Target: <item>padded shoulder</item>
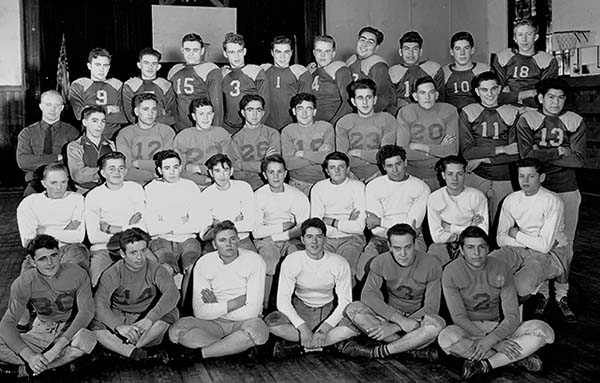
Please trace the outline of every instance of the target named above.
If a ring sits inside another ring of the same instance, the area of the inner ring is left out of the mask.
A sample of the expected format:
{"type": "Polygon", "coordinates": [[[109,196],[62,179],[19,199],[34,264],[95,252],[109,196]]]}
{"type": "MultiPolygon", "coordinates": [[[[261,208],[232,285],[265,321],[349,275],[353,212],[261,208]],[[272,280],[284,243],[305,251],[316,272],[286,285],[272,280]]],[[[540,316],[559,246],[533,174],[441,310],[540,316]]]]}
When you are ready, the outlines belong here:
{"type": "Polygon", "coordinates": [[[125,82],[125,85],[130,88],[133,92],[135,92],[142,86],[143,82],[143,80],[142,79],[138,77],[133,77],[135,78],[131,78],[125,82]]]}
{"type": "Polygon", "coordinates": [[[507,104],[500,106],[497,110],[500,116],[507,125],[512,125],[518,116],[519,112],[519,109],[512,105],[507,104]]]}
{"type": "Polygon", "coordinates": [[[402,79],[406,72],[407,72],[408,68],[401,64],[398,64],[393,66],[388,70],[391,79],[394,84],[398,83],[402,79]]]}
{"type": "Polygon", "coordinates": [[[185,66],[184,64],[180,63],[175,65],[169,70],[167,77],[169,80],[177,73],[182,70],[185,66]]]}
{"type": "Polygon", "coordinates": [[[295,65],[291,65],[290,68],[291,71],[298,80],[303,74],[308,72],[307,68],[304,67],[304,66],[297,64],[293,64],[295,65]]]}
{"type": "Polygon", "coordinates": [[[469,122],[473,122],[482,112],[484,108],[481,104],[477,103],[473,103],[466,106],[462,108],[462,110],[467,116],[469,122]]]}
{"type": "Polygon", "coordinates": [[[356,54],[352,54],[346,61],[345,64],[348,66],[350,66],[356,62],[357,60],[358,59],[356,54]]]}
{"type": "Polygon", "coordinates": [[[544,69],[548,67],[553,59],[553,56],[552,56],[546,52],[542,51],[538,51],[533,57],[537,64],[541,69],[544,69]]]}
{"type": "Polygon", "coordinates": [[[496,54],[496,58],[497,58],[499,64],[504,67],[508,62],[515,54],[514,53],[511,49],[504,49],[496,54]]]}
{"type": "Polygon", "coordinates": [[[348,67],[343,62],[339,61],[334,61],[328,65],[324,68],[327,73],[333,78],[335,78],[335,76],[338,70],[344,67],[348,67]]]}
{"type": "Polygon", "coordinates": [[[170,82],[163,78],[158,77],[152,82],[155,84],[164,92],[162,93],[167,93],[167,91],[171,88],[172,84],[170,82]]]}
{"type": "Polygon", "coordinates": [[[447,64],[442,67],[442,69],[444,74],[444,78],[446,82],[452,74],[452,70],[450,69],[450,65],[452,64],[447,64]]]}
{"type": "Polygon", "coordinates": [[[530,110],[522,114],[522,118],[524,118],[528,124],[531,129],[535,131],[536,130],[540,128],[542,124],[545,117],[543,114],[535,110],[530,110]]]}
{"type": "Polygon", "coordinates": [[[120,90],[122,86],[123,83],[119,80],[115,78],[111,78],[107,80],[106,79],[106,83],[113,87],[116,90],[120,90]]]}
{"type": "Polygon", "coordinates": [[[273,66],[272,64],[268,63],[263,63],[265,64],[261,64],[260,66],[265,72],[273,66]]]}
{"type": "Polygon", "coordinates": [[[74,85],[76,84],[82,87],[85,92],[93,83],[93,81],[89,78],[80,78],[74,81],[73,81],[72,85],[74,85]]]}
{"type": "Polygon", "coordinates": [[[361,71],[366,74],[368,74],[371,68],[375,65],[379,63],[384,63],[387,67],[387,63],[381,56],[377,55],[372,55],[366,59],[361,62],[361,71]]]}
{"type": "Polygon", "coordinates": [[[473,71],[474,75],[476,76],[484,72],[489,71],[490,71],[490,69],[489,65],[480,62],[476,62],[475,65],[475,66],[472,71],[473,71]]]}
{"type": "Polygon", "coordinates": [[[194,66],[194,70],[199,77],[203,80],[206,81],[208,74],[212,71],[216,69],[219,70],[218,66],[216,64],[209,62],[205,62],[207,63],[202,63],[194,66]]]}
{"type": "Polygon", "coordinates": [[[311,62],[306,66],[308,71],[312,74],[313,73],[315,72],[318,67],[316,63],[317,62],[311,62]]]}
{"type": "Polygon", "coordinates": [[[255,81],[260,71],[261,73],[262,69],[259,65],[249,64],[244,66],[241,70],[242,72],[255,81]]]}
{"type": "Polygon", "coordinates": [[[228,65],[226,65],[221,68],[222,76],[223,78],[227,76],[228,74],[232,72],[232,70],[230,66],[228,65]]]}
{"type": "Polygon", "coordinates": [[[430,60],[424,61],[420,66],[429,76],[434,77],[441,67],[439,64],[430,60]]]}
{"type": "Polygon", "coordinates": [[[569,132],[575,132],[581,124],[583,118],[579,115],[573,112],[569,111],[559,117],[559,118],[563,123],[566,127],[569,132]]]}

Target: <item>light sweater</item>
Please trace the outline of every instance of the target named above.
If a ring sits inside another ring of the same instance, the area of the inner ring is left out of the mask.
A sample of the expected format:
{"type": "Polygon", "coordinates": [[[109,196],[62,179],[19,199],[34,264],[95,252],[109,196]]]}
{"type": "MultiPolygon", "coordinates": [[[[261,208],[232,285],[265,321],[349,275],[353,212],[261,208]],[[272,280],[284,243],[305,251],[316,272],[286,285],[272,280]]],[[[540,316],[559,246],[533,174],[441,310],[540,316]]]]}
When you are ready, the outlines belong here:
{"type": "Polygon", "coordinates": [[[289,240],[290,230],[284,231],[282,224],[286,222],[295,222],[298,227],[309,217],[310,209],[309,201],[305,194],[290,185],[284,184],[284,191],[279,193],[272,192],[270,186],[267,184],[255,191],[255,199],[257,208],[255,229],[253,231],[253,235],[255,239],[271,237],[273,241],[282,241],[289,240]]]}
{"type": "Polygon", "coordinates": [[[254,194],[251,187],[247,182],[236,180],[230,180],[230,187],[226,190],[220,190],[215,183],[206,188],[202,193],[205,203],[209,210],[211,221],[214,218],[220,221],[229,220],[234,223],[239,233],[239,238],[243,239],[247,238],[254,227],[256,209],[255,204],[254,194]],[[235,218],[241,214],[243,215],[243,219],[236,222],[235,218]]]}

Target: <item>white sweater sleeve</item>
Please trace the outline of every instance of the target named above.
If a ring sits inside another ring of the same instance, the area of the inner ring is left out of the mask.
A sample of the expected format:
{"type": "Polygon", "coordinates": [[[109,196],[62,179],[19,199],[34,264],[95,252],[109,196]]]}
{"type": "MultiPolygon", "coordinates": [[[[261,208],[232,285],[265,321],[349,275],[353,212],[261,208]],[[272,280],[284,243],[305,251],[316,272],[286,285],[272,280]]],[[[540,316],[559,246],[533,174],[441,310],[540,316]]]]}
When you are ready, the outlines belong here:
{"type": "Polygon", "coordinates": [[[515,194],[511,194],[503,202],[500,214],[497,232],[497,242],[499,247],[506,246],[511,246],[522,247],[516,240],[509,236],[508,232],[515,224],[514,217],[511,216],[510,211],[512,202],[517,195],[515,194]]]}
{"type": "Polygon", "coordinates": [[[564,210],[563,203],[559,198],[553,198],[545,204],[544,219],[541,228],[537,236],[529,235],[519,230],[516,235],[516,241],[524,245],[528,248],[544,253],[548,253],[553,248],[560,225],[563,220],[563,214],[564,210]]]}
{"type": "Polygon", "coordinates": [[[349,263],[344,259],[340,259],[344,262],[340,262],[335,273],[335,290],[337,297],[337,305],[335,309],[325,321],[326,322],[333,327],[337,326],[343,317],[346,306],[352,302],[352,298],[351,271],[349,263]]]}
{"type": "Polygon", "coordinates": [[[227,314],[227,302],[207,303],[203,303],[201,291],[207,289],[211,290],[210,282],[202,273],[203,268],[200,262],[196,264],[194,272],[192,306],[194,315],[196,318],[208,320],[213,320],[227,314]]]}
{"type": "Polygon", "coordinates": [[[359,217],[355,220],[351,220],[347,219],[343,220],[339,220],[338,226],[338,230],[346,233],[357,234],[362,234],[364,230],[365,226],[366,210],[366,206],[365,189],[364,184],[360,183],[355,183],[352,187],[351,191],[353,194],[354,209],[357,209],[359,212],[359,217]]]}
{"type": "Polygon", "coordinates": [[[305,322],[298,314],[292,304],[292,296],[295,289],[296,279],[300,269],[300,265],[297,258],[288,256],[282,263],[280,272],[277,296],[277,309],[288,318],[294,327],[297,328],[305,322]]]}
{"type": "Polygon", "coordinates": [[[28,196],[20,202],[17,208],[17,220],[21,241],[23,247],[26,247],[29,241],[35,237],[37,233],[38,220],[34,210],[32,206],[32,197],[28,196]]]}
{"type": "Polygon", "coordinates": [[[51,235],[63,243],[73,244],[74,243],[80,243],[84,240],[85,232],[84,205],[83,197],[75,196],[72,195],[68,197],[73,206],[69,205],[69,209],[72,209],[70,221],[79,221],[80,223],[75,230],[65,230],[64,228],[50,227],[46,230],[46,234],[51,235]]]}
{"type": "Polygon", "coordinates": [[[100,201],[93,189],[92,191],[88,193],[85,199],[84,209],[85,223],[89,240],[92,245],[97,244],[104,244],[109,242],[110,235],[100,230],[100,201]]]}

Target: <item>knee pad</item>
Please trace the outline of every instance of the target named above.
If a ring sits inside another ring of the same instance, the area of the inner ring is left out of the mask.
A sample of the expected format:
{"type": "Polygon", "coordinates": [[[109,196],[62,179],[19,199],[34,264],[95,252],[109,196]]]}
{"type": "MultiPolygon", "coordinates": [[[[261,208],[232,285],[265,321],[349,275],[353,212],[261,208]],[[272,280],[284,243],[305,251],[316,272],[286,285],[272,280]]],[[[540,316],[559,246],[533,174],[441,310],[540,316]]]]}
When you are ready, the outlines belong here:
{"type": "Polygon", "coordinates": [[[344,311],[345,315],[350,319],[351,319],[358,313],[364,310],[365,306],[366,306],[363,302],[359,301],[354,301],[347,305],[344,311]]]}
{"type": "Polygon", "coordinates": [[[438,334],[446,327],[446,323],[443,318],[437,315],[425,315],[422,321],[421,322],[421,326],[429,326],[435,329],[436,334],[438,334]]]}
{"type": "Polygon", "coordinates": [[[527,324],[527,334],[534,335],[541,338],[545,340],[546,344],[551,344],[554,342],[555,336],[554,330],[546,322],[539,320],[535,319],[533,320],[529,320],[527,324]]]}
{"type": "Polygon", "coordinates": [[[460,328],[455,325],[451,325],[441,330],[438,336],[438,343],[441,349],[448,355],[450,348],[462,338],[459,334],[460,328]]]}
{"type": "Polygon", "coordinates": [[[260,345],[265,344],[267,340],[269,335],[269,331],[267,326],[263,320],[256,318],[247,322],[242,329],[255,345],[260,345]]]}

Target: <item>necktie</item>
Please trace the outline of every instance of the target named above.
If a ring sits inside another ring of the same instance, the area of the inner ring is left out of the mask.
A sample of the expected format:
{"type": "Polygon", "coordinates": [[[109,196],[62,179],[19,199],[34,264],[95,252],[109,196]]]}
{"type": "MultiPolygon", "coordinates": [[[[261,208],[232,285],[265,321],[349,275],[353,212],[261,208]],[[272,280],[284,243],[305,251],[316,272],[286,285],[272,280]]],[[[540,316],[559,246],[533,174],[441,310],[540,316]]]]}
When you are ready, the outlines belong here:
{"type": "Polygon", "coordinates": [[[52,129],[52,125],[49,125],[46,131],[46,133],[44,141],[43,154],[53,154],[53,150],[52,129]]]}

